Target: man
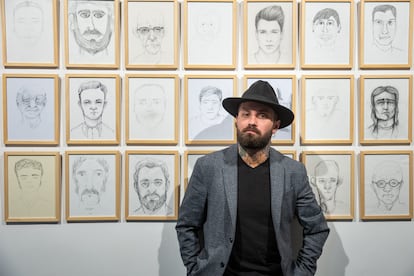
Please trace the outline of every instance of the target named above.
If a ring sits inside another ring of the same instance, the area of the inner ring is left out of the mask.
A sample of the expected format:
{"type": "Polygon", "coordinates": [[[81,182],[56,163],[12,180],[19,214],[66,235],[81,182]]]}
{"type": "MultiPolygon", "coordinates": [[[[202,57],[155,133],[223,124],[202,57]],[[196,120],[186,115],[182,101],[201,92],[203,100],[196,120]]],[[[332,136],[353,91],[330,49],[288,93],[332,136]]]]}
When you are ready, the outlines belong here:
{"type": "MultiPolygon", "coordinates": [[[[191,118],[190,119],[188,125],[188,133],[189,139],[193,139],[203,130],[209,127],[218,125],[224,121],[225,117],[221,112],[222,91],[217,87],[208,85],[202,88],[199,94],[198,100],[199,102],[199,113],[191,118]]],[[[222,131],[216,133],[225,135],[229,133],[225,131],[226,129],[226,125],[230,126],[232,122],[228,122],[225,126],[223,126],[222,131]]],[[[199,137],[200,140],[204,137],[199,137]]]]}
{"type": "Polygon", "coordinates": [[[326,8],[321,10],[316,13],[313,19],[313,24],[312,31],[315,35],[318,47],[323,49],[327,49],[331,50],[335,48],[336,39],[341,30],[341,27],[339,15],[337,11],[330,8],[326,8]]]}
{"type": "Polygon", "coordinates": [[[395,6],[387,4],[383,4],[381,5],[375,6],[372,12],[372,20],[373,24],[372,28],[373,36],[373,42],[376,48],[383,52],[383,54],[390,53],[394,51],[401,51],[401,49],[395,48],[393,45],[397,28],[397,18],[396,20],[397,12],[395,6]]]}
{"type": "Polygon", "coordinates": [[[78,92],[78,104],[82,111],[83,119],[84,121],[71,129],[71,137],[77,139],[111,139],[114,135],[114,130],[104,123],[103,124],[102,118],[105,107],[107,104],[107,87],[99,81],[93,80],[92,80],[81,83],[79,87],[78,92]]]}
{"type": "Polygon", "coordinates": [[[294,118],[293,111],[280,105],[273,89],[269,83],[260,80],[251,85],[240,98],[234,97],[223,99],[223,107],[236,118],[237,138],[238,144],[204,156],[197,160],[179,211],[179,215],[176,227],[181,254],[188,275],[270,275],[274,276],[315,275],[316,263],[329,232],[323,213],[316,201],[308,181],[306,170],[302,164],[285,156],[271,147],[271,136],[279,129],[290,125],[294,118]],[[296,260],[292,259],[293,255],[291,229],[295,215],[303,227],[303,243],[296,260]]]}
{"type": "Polygon", "coordinates": [[[161,15],[155,15],[151,13],[148,14],[144,13],[137,16],[137,23],[135,28],[133,32],[137,37],[141,43],[142,52],[135,58],[135,62],[145,64],[157,64],[161,63],[163,58],[162,53],[162,42],[165,35],[164,17],[161,15]]]}
{"type": "Polygon", "coordinates": [[[37,86],[33,86],[29,87],[23,86],[17,91],[16,98],[16,104],[21,114],[21,118],[22,126],[29,129],[34,129],[38,128],[42,121],[41,114],[45,107],[47,102],[47,97],[46,93],[42,88],[37,86]]]}
{"type": "Polygon", "coordinates": [[[331,214],[342,208],[337,208],[344,205],[344,202],[338,201],[336,198],[336,192],[338,188],[342,183],[342,180],[339,175],[339,166],[335,160],[325,160],[318,162],[314,169],[314,175],[311,179],[311,183],[316,189],[320,205],[325,214],[331,214]]]}
{"type": "Polygon", "coordinates": [[[377,87],[372,91],[371,96],[371,118],[373,123],[368,127],[369,137],[376,139],[391,139],[399,137],[398,103],[399,99],[399,91],[394,87],[389,85],[387,86],[381,86],[377,87]]]}
{"type": "MultiPolygon", "coordinates": [[[[372,175],[372,179],[371,186],[378,200],[377,204],[377,208],[383,211],[388,212],[392,211],[396,207],[404,205],[399,199],[401,188],[404,183],[402,170],[398,163],[386,160],[379,163],[375,166],[374,171],[372,175]]],[[[397,208],[397,212],[402,209],[397,208]]]]}
{"type": "Polygon", "coordinates": [[[16,175],[19,188],[19,192],[14,198],[10,205],[10,215],[20,217],[38,216],[48,214],[53,214],[53,202],[46,198],[41,192],[42,180],[44,172],[42,163],[36,160],[27,158],[19,159],[15,164],[14,169],[16,175]]]}
{"type": "Polygon", "coordinates": [[[79,53],[87,53],[92,56],[94,56],[99,53],[109,54],[107,52],[108,45],[111,43],[113,28],[113,18],[111,6],[105,3],[107,1],[70,1],[71,5],[70,13],[71,25],[71,29],[73,34],[73,38],[79,47],[79,53]]]}
{"type": "Polygon", "coordinates": [[[44,16],[42,7],[38,3],[31,1],[24,1],[19,3],[14,7],[13,12],[13,29],[15,34],[26,47],[31,47],[38,42],[42,34],[44,27],[44,16]]]}
{"type": "Polygon", "coordinates": [[[140,207],[134,210],[134,214],[143,215],[162,215],[160,216],[172,215],[172,209],[167,204],[167,194],[170,183],[170,178],[168,168],[165,162],[161,160],[151,159],[144,159],[136,164],[135,171],[133,176],[134,180],[134,188],[138,196],[140,203],[140,207]]]}
{"type": "Polygon", "coordinates": [[[109,168],[107,161],[101,158],[87,157],[81,156],[74,161],[72,168],[72,176],[75,186],[75,192],[78,196],[80,205],[82,209],[89,213],[94,213],[100,206],[102,195],[106,190],[106,186],[108,178],[109,168]]]}
{"type": "Polygon", "coordinates": [[[254,60],[258,63],[266,63],[275,64],[280,62],[281,56],[281,49],[280,49],[282,38],[283,40],[284,13],[281,7],[277,5],[273,5],[265,8],[261,10],[256,14],[255,21],[255,31],[256,39],[258,44],[258,48],[254,55],[254,60]]]}
{"type": "Polygon", "coordinates": [[[155,139],[165,137],[166,131],[170,126],[164,124],[167,101],[164,89],[161,85],[154,83],[145,83],[137,88],[134,92],[134,111],[137,124],[137,133],[140,138],[155,139]]]}

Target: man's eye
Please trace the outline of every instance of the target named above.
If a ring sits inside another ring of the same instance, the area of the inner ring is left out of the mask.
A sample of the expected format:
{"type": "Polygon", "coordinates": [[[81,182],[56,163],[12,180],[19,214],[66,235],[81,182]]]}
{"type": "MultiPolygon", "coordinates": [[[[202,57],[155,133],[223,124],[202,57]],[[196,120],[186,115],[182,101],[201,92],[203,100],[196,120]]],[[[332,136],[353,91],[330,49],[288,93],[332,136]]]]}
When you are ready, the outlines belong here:
{"type": "Polygon", "coordinates": [[[93,15],[94,17],[99,19],[105,16],[105,12],[103,11],[94,11],[93,15]]]}
{"type": "Polygon", "coordinates": [[[88,10],[81,10],[83,11],[79,11],[78,14],[80,17],[86,19],[84,18],[88,18],[90,17],[90,13],[92,13],[88,10]]]}

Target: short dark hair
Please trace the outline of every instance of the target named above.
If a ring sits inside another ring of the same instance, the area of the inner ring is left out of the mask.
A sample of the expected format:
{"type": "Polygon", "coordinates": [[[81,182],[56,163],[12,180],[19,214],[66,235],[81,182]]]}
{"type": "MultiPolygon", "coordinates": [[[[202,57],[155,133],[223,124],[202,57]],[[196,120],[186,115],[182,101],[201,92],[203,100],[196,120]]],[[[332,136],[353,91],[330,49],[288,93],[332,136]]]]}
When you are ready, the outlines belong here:
{"type": "Polygon", "coordinates": [[[284,22],[284,17],[285,19],[284,13],[280,5],[273,5],[264,8],[259,11],[256,15],[255,20],[255,27],[257,31],[257,29],[259,20],[264,19],[262,20],[271,21],[277,21],[279,25],[282,32],[283,32],[284,22]]]}

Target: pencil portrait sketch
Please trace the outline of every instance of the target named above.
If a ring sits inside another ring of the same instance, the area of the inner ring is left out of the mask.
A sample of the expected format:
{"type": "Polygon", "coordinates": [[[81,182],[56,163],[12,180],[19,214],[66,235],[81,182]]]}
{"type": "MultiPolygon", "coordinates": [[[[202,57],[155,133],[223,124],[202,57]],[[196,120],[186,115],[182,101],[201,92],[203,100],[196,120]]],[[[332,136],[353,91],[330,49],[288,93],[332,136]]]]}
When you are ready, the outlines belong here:
{"type": "Polygon", "coordinates": [[[57,131],[59,119],[58,106],[58,79],[57,75],[12,75],[4,74],[3,78],[6,90],[4,95],[5,103],[4,115],[6,124],[5,140],[6,144],[11,143],[24,143],[25,141],[29,143],[58,143],[58,133],[57,131]]]}
{"type": "Polygon", "coordinates": [[[362,152],[361,157],[361,161],[363,172],[363,183],[362,187],[364,192],[363,195],[364,205],[361,206],[363,212],[363,216],[387,216],[412,214],[412,181],[411,177],[412,153],[404,150],[399,152],[386,153],[384,152],[362,152]]]}
{"type": "Polygon", "coordinates": [[[302,39],[302,44],[304,56],[302,60],[302,65],[313,66],[320,66],[327,65],[332,66],[336,65],[341,66],[346,66],[352,63],[350,53],[352,51],[351,46],[352,27],[351,20],[353,17],[353,13],[352,3],[348,1],[342,2],[327,2],[321,3],[308,1],[304,4],[303,11],[305,12],[303,26],[304,26],[302,39]]]}
{"type": "Polygon", "coordinates": [[[353,176],[353,153],[349,152],[334,152],[336,153],[324,152],[318,153],[305,151],[306,159],[305,164],[308,170],[310,184],[318,202],[327,218],[353,218],[353,187],[354,183],[353,176]]]}
{"type": "Polygon", "coordinates": [[[235,61],[235,38],[234,34],[235,28],[235,21],[234,6],[235,2],[231,1],[213,2],[186,1],[186,12],[185,14],[187,23],[184,31],[185,47],[184,60],[186,68],[201,66],[234,67],[235,61]]]}
{"type": "Polygon", "coordinates": [[[271,4],[268,2],[258,2],[248,1],[244,3],[244,8],[247,18],[245,24],[245,63],[246,67],[253,66],[289,65],[293,63],[292,48],[294,47],[292,29],[293,16],[292,12],[292,3],[288,2],[275,2],[271,4]]]}
{"type": "Polygon", "coordinates": [[[176,136],[177,112],[176,108],[178,95],[177,86],[177,81],[176,76],[170,76],[164,75],[159,77],[149,78],[146,76],[130,75],[128,78],[128,96],[127,143],[142,142],[174,142],[177,138],[176,136]]]}
{"type": "Polygon", "coordinates": [[[362,3],[364,8],[363,31],[363,44],[364,58],[362,61],[367,64],[380,66],[384,64],[404,64],[408,63],[410,53],[409,49],[411,44],[407,38],[411,38],[410,29],[410,16],[411,12],[410,3],[402,1],[403,2],[366,2],[362,3]]]}
{"type": "Polygon", "coordinates": [[[177,186],[178,188],[177,178],[178,152],[164,152],[161,154],[146,152],[127,152],[128,173],[127,171],[128,178],[127,209],[127,218],[132,218],[146,217],[154,219],[158,218],[163,219],[172,219],[177,213],[178,195],[177,186]]]}
{"type": "Polygon", "coordinates": [[[6,183],[6,221],[12,221],[16,220],[27,221],[56,221],[60,218],[58,204],[58,198],[59,190],[57,181],[59,178],[58,172],[59,162],[57,153],[39,153],[35,154],[29,153],[13,153],[7,152],[5,155],[5,175],[6,183]]]}
{"type": "Polygon", "coordinates": [[[303,78],[304,88],[304,93],[302,93],[303,102],[302,103],[305,111],[304,116],[304,121],[302,127],[302,138],[304,141],[309,140],[339,140],[348,141],[352,139],[351,135],[352,119],[351,113],[353,104],[352,81],[352,77],[348,78],[321,78],[310,76],[303,78]]]}
{"type": "Polygon", "coordinates": [[[116,56],[119,54],[116,52],[117,34],[115,28],[117,25],[118,15],[116,15],[118,0],[108,1],[67,0],[67,24],[66,28],[67,49],[66,58],[67,66],[93,64],[107,64],[112,65],[116,63],[116,56]]]}
{"type": "Polygon", "coordinates": [[[408,124],[411,120],[411,105],[408,99],[411,99],[410,92],[410,78],[392,79],[383,78],[379,79],[363,78],[364,110],[365,123],[364,126],[364,140],[389,140],[394,141],[410,139],[409,131],[411,128],[408,124]]]}
{"type": "Polygon", "coordinates": [[[126,51],[128,55],[127,65],[175,65],[175,58],[176,47],[175,43],[177,39],[177,32],[175,28],[176,24],[176,10],[175,3],[171,1],[162,2],[128,1],[127,5],[128,13],[128,20],[127,24],[128,35],[128,39],[126,51]]]}
{"type": "Polygon", "coordinates": [[[4,59],[4,65],[18,67],[23,66],[30,67],[34,66],[43,67],[54,67],[58,65],[57,28],[57,9],[55,1],[41,0],[6,0],[2,2],[4,7],[3,14],[5,21],[3,28],[5,40],[3,44],[4,59]]]}
{"type": "Polygon", "coordinates": [[[67,215],[68,220],[85,217],[104,217],[113,218],[117,216],[118,209],[118,188],[117,153],[108,152],[106,153],[100,153],[88,152],[84,154],[79,152],[67,152],[66,161],[67,159],[67,180],[68,189],[67,200],[68,204],[67,215]]]}
{"type": "Polygon", "coordinates": [[[186,93],[187,101],[187,139],[196,141],[205,140],[230,140],[234,138],[234,133],[233,126],[234,122],[232,117],[225,112],[222,106],[222,100],[227,97],[233,96],[233,78],[228,78],[218,79],[220,78],[205,79],[189,78],[187,81],[187,89],[186,93]]]}
{"type": "Polygon", "coordinates": [[[118,138],[118,133],[116,123],[118,120],[118,97],[118,76],[103,78],[94,78],[67,76],[67,106],[70,125],[67,126],[68,131],[67,136],[71,142],[82,141],[116,141],[118,138]]]}

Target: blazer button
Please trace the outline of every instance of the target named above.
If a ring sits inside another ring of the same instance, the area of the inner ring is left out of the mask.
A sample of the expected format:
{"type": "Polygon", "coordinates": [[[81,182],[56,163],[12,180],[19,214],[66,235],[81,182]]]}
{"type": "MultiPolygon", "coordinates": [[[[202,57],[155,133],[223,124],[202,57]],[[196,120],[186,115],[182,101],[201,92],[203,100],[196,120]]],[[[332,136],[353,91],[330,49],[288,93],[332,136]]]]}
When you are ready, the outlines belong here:
{"type": "Polygon", "coordinates": [[[230,243],[233,243],[233,239],[231,238],[229,238],[230,243]]]}
{"type": "Polygon", "coordinates": [[[220,264],[221,268],[224,268],[225,265],[222,261],[220,264]]]}

